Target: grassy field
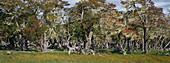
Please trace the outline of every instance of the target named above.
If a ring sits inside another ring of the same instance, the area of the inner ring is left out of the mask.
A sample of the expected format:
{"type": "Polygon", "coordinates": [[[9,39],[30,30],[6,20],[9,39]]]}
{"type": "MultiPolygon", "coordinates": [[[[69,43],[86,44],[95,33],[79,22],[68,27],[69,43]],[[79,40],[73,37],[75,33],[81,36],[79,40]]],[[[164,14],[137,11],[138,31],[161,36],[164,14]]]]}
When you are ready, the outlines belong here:
{"type": "Polygon", "coordinates": [[[140,54],[128,54],[124,56],[125,55],[117,54],[100,54],[103,56],[100,56],[96,54],[95,56],[93,55],[81,55],[75,54],[67,55],[67,53],[63,52],[47,53],[36,53],[38,52],[30,53],[13,53],[10,55],[6,55],[5,52],[0,52],[0,63],[170,63],[170,56],[155,55],[151,55],[147,54],[148,55],[140,54]]]}

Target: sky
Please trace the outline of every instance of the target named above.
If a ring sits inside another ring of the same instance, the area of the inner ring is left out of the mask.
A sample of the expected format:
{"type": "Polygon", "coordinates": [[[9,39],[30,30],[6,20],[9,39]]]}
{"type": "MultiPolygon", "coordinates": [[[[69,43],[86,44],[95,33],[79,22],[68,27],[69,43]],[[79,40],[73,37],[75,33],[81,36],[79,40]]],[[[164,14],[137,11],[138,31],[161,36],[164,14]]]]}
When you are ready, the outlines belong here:
{"type": "MultiPolygon", "coordinates": [[[[168,13],[167,10],[168,9],[170,9],[170,0],[152,0],[155,4],[156,7],[160,7],[164,9],[163,11],[164,13],[168,13]]],[[[107,2],[116,4],[117,8],[116,6],[116,9],[123,10],[125,9],[121,8],[120,9],[121,5],[120,0],[106,0],[107,2]]],[[[71,7],[75,5],[75,3],[80,1],[82,0],[65,0],[63,1],[67,1],[72,5],[68,6],[71,7]]]]}

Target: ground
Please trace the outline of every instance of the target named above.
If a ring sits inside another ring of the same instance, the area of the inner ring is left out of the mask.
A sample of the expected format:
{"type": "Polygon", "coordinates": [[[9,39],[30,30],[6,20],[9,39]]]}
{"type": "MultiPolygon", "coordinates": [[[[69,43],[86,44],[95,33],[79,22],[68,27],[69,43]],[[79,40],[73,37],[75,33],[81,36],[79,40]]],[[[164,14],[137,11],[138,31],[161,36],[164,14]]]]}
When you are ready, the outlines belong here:
{"type": "Polygon", "coordinates": [[[48,53],[42,53],[38,52],[30,53],[17,53],[13,52],[12,54],[8,55],[7,56],[5,52],[0,52],[0,63],[170,63],[170,56],[157,55],[149,54],[129,54],[125,55],[119,54],[105,54],[107,53],[100,54],[103,56],[99,56],[97,53],[94,57],[94,55],[83,55],[73,54],[69,55],[65,52],[58,51],[60,52],[48,53]]]}

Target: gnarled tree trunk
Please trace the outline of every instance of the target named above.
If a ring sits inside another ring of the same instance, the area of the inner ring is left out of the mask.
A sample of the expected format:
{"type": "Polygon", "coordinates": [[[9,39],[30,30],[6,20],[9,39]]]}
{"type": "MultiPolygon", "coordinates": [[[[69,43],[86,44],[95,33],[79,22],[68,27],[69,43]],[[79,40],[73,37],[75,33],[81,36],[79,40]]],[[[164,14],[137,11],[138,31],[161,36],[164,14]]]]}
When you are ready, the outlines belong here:
{"type": "Polygon", "coordinates": [[[44,33],[43,38],[41,41],[41,51],[45,53],[46,52],[48,52],[47,46],[48,48],[48,42],[46,40],[46,33],[44,33]]]}
{"type": "Polygon", "coordinates": [[[86,34],[86,39],[87,41],[85,49],[86,49],[86,50],[90,48],[92,41],[92,37],[93,33],[94,32],[90,31],[88,38],[86,34]]]}

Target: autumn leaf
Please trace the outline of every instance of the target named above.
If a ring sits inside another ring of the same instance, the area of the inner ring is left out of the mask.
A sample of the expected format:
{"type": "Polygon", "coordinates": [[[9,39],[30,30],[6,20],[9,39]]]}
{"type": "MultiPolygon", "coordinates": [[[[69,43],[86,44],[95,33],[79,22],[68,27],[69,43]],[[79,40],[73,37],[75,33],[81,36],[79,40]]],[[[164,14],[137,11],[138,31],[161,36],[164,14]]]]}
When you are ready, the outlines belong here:
{"type": "Polygon", "coordinates": [[[2,37],[4,39],[7,37],[2,37]]]}

